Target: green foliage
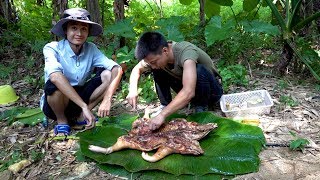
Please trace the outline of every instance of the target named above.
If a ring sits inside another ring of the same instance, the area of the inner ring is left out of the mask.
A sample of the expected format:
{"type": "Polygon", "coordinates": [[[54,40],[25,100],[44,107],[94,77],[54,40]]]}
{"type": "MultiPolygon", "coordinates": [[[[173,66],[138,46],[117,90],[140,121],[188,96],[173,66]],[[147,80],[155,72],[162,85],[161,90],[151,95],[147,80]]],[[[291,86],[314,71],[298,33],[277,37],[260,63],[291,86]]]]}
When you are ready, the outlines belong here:
{"type": "Polygon", "coordinates": [[[220,74],[222,77],[222,83],[224,91],[227,92],[230,86],[233,85],[242,86],[246,86],[249,84],[249,80],[247,78],[247,71],[245,67],[241,65],[232,65],[224,68],[220,67],[220,74]]]}
{"type": "Polygon", "coordinates": [[[290,141],[290,146],[288,147],[292,150],[298,150],[303,151],[306,145],[308,145],[310,143],[307,139],[301,138],[296,135],[297,134],[291,131],[289,131],[290,133],[295,139],[290,141]]]}
{"type": "Polygon", "coordinates": [[[316,84],[315,87],[315,88],[319,93],[320,91],[320,84],[316,84]]]}
{"type": "Polygon", "coordinates": [[[204,10],[207,17],[210,18],[214,16],[216,16],[220,14],[221,10],[221,6],[212,1],[205,1],[205,5],[204,10]]]}
{"type": "Polygon", "coordinates": [[[172,16],[168,18],[163,18],[156,21],[155,25],[160,28],[157,30],[162,33],[168,40],[178,41],[182,41],[185,39],[183,33],[184,31],[184,33],[188,32],[189,29],[190,31],[190,23],[186,23],[189,22],[190,22],[190,18],[182,16],[172,16]]]}
{"type": "Polygon", "coordinates": [[[244,0],[243,3],[243,10],[249,12],[256,8],[256,7],[259,3],[260,0],[244,0]]]}
{"type": "MultiPolygon", "coordinates": [[[[80,138],[80,148],[82,154],[104,165],[111,168],[113,172],[122,170],[121,174],[127,173],[128,177],[136,177],[136,175],[144,174],[140,177],[152,177],[152,179],[163,179],[164,174],[170,179],[191,179],[196,177],[216,178],[225,175],[235,175],[258,171],[259,163],[259,153],[265,143],[265,139],[262,130],[258,127],[240,124],[229,119],[214,116],[212,113],[205,112],[186,117],[182,115],[176,117],[186,118],[188,121],[192,121],[200,123],[218,123],[218,128],[208,134],[204,139],[199,141],[205,153],[200,156],[195,156],[176,154],[172,154],[157,162],[151,163],[144,161],[141,157],[141,152],[136,150],[131,150],[127,149],[112,153],[108,155],[95,153],[88,150],[88,145],[90,144],[107,147],[115,143],[119,136],[126,134],[135,118],[125,117],[123,119],[119,118],[118,121],[109,121],[108,126],[98,127],[94,130],[82,132],[77,134],[80,138]],[[119,127],[119,122],[124,124],[119,127]],[[125,171],[131,172],[131,174],[125,171]]],[[[166,120],[174,118],[173,116],[166,120]]]]}
{"type": "Polygon", "coordinates": [[[116,51],[117,61],[118,64],[125,63],[129,63],[130,61],[134,61],[134,49],[131,49],[129,52],[129,48],[126,46],[123,47],[116,51]]]}
{"type": "Polygon", "coordinates": [[[208,47],[218,41],[224,40],[229,38],[232,37],[233,33],[234,33],[233,29],[235,28],[235,22],[232,20],[228,21],[224,24],[222,24],[222,21],[220,16],[215,16],[211,18],[205,29],[205,36],[208,47]]]}
{"type": "Polygon", "coordinates": [[[34,150],[32,150],[31,153],[31,155],[30,155],[33,162],[36,162],[44,158],[45,156],[45,154],[41,152],[38,152],[34,150]]]}
{"type": "Polygon", "coordinates": [[[262,33],[270,35],[278,35],[279,31],[277,27],[270,24],[271,23],[262,22],[257,20],[249,21],[245,20],[240,22],[238,24],[233,20],[229,20],[225,23],[222,23],[222,18],[219,16],[215,16],[210,19],[210,20],[206,27],[205,31],[205,35],[207,43],[208,46],[213,45],[215,42],[225,40],[235,36],[235,33],[249,32],[251,33],[258,34],[262,33]],[[237,28],[235,27],[239,26],[242,28],[237,28]]]}
{"type": "Polygon", "coordinates": [[[121,36],[127,38],[132,38],[132,39],[136,37],[136,35],[133,29],[133,28],[135,25],[132,21],[133,18],[127,18],[123,20],[115,23],[115,24],[108,26],[109,27],[105,29],[104,34],[107,36],[111,34],[113,34],[117,36],[121,36]]]}
{"type": "MultiPolygon", "coordinates": [[[[288,1],[283,2],[283,8],[285,11],[285,17],[283,17],[282,9],[277,7],[272,0],[265,0],[269,7],[271,8],[272,12],[281,28],[281,33],[284,45],[289,45],[293,52],[298,58],[300,60],[305,64],[317,80],[320,80],[320,70],[319,72],[320,66],[319,61],[313,59],[320,59],[312,52],[307,50],[307,53],[303,54],[304,51],[300,51],[298,46],[296,48],[295,41],[295,37],[298,32],[306,25],[320,17],[320,12],[316,12],[308,17],[302,18],[300,14],[301,10],[301,6],[302,0],[288,1]]],[[[301,48],[304,49],[304,47],[301,48]]]]}
{"type": "Polygon", "coordinates": [[[140,94],[139,98],[140,97],[142,98],[142,102],[147,103],[153,102],[153,101],[157,99],[157,93],[156,95],[153,79],[151,74],[148,74],[144,76],[141,76],[139,85],[138,92],[140,94]]]}
{"type": "MultiPolygon", "coordinates": [[[[5,170],[11,165],[22,160],[23,158],[23,156],[21,152],[19,151],[13,151],[13,153],[9,156],[11,156],[10,159],[4,161],[0,161],[0,172],[4,171],[5,170]]],[[[2,154],[7,152],[3,151],[1,151],[0,156],[0,157],[5,156],[7,156],[7,154],[2,154]]]]}
{"type": "Polygon", "coordinates": [[[293,99],[291,95],[281,95],[279,99],[279,101],[285,105],[286,106],[293,107],[298,105],[299,104],[297,100],[293,99]]]}
{"type": "Polygon", "coordinates": [[[13,122],[18,121],[23,124],[25,125],[29,125],[34,126],[39,123],[43,121],[42,120],[44,117],[44,115],[40,109],[40,108],[29,109],[24,107],[16,107],[9,110],[7,110],[2,113],[1,112],[0,120],[9,122],[8,123],[8,124],[12,124],[13,122]]]}
{"type": "Polygon", "coordinates": [[[276,84],[275,89],[280,89],[278,90],[282,91],[289,87],[289,85],[287,81],[285,80],[278,80],[280,81],[276,84]]]}
{"type": "Polygon", "coordinates": [[[7,121],[9,125],[10,124],[16,120],[16,116],[20,114],[21,114],[27,110],[27,108],[25,107],[14,107],[14,108],[7,110],[3,112],[1,112],[0,117],[0,121],[7,121]]]}
{"type": "Polygon", "coordinates": [[[257,34],[262,33],[274,36],[276,36],[280,34],[279,28],[277,26],[273,26],[272,24],[265,22],[263,22],[259,20],[247,21],[249,20],[245,20],[240,22],[241,26],[242,25],[244,31],[247,32],[255,33],[257,34]]]}
{"type": "Polygon", "coordinates": [[[49,8],[45,6],[40,6],[35,3],[33,1],[27,0],[29,1],[19,1],[17,2],[17,6],[19,14],[18,15],[20,19],[18,25],[19,25],[21,30],[20,35],[27,39],[28,41],[33,42],[37,40],[46,40],[50,39],[51,35],[48,31],[50,30],[52,26],[51,21],[51,16],[52,12],[51,8],[49,8]]]}
{"type": "Polygon", "coordinates": [[[8,66],[6,66],[2,64],[0,64],[0,79],[4,79],[3,80],[7,79],[11,79],[10,73],[11,75],[14,71],[14,67],[12,65],[8,66]]]}
{"type": "Polygon", "coordinates": [[[222,6],[232,6],[233,4],[233,0],[208,0],[222,6]]]}
{"type": "MultiPolygon", "coordinates": [[[[319,54],[312,48],[310,43],[308,42],[303,38],[296,38],[296,42],[297,46],[294,50],[296,54],[303,64],[308,68],[311,73],[316,79],[320,81],[320,63],[319,58],[320,60],[320,54],[319,54]]],[[[301,72],[305,69],[303,68],[299,68],[301,69],[297,69],[301,72]]]]}

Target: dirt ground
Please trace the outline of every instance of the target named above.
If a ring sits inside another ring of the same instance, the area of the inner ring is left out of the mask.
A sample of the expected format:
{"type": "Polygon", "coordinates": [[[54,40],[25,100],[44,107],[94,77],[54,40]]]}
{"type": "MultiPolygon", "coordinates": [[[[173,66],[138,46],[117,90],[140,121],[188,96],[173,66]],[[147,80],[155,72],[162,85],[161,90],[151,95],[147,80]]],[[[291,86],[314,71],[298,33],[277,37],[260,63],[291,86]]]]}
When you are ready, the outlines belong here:
{"type": "MultiPolygon", "coordinates": [[[[285,81],[281,78],[274,77],[270,73],[256,72],[251,78],[250,84],[249,88],[239,88],[235,87],[230,91],[237,92],[260,89],[268,90],[274,103],[269,114],[258,117],[260,121],[259,127],[263,130],[267,143],[267,147],[260,154],[261,164],[258,172],[238,176],[233,179],[279,179],[288,180],[305,179],[309,180],[314,179],[319,179],[320,175],[320,94],[315,88],[315,84],[306,80],[298,82],[298,76],[290,80],[290,77],[285,81]],[[293,151],[288,148],[290,141],[296,138],[290,134],[290,131],[295,133],[300,138],[308,139],[310,143],[303,151],[293,151]],[[280,97],[285,95],[298,104],[293,107],[286,105],[287,101],[283,101],[280,97]]],[[[79,147],[77,140],[58,141],[48,137],[55,122],[50,122],[49,127],[45,128],[40,124],[33,127],[27,127],[16,124],[8,127],[5,121],[0,121],[0,162],[7,160],[14,156],[16,151],[20,152],[25,157],[30,157],[36,152],[40,152],[46,155],[33,161],[26,167],[17,173],[13,173],[8,170],[0,172],[1,179],[63,179],[67,180],[80,179],[128,179],[125,177],[121,177],[114,174],[109,174],[101,170],[93,163],[80,162],[76,160],[75,153],[79,147]]],[[[39,98],[42,92],[38,91],[28,96],[24,96],[23,92],[29,89],[25,82],[20,81],[12,84],[20,98],[16,103],[8,106],[0,106],[0,111],[2,112],[15,106],[38,107],[39,98]]],[[[123,103],[115,102],[112,109],[112,115],[116,115],[129,112],[129,108],[125,101],[123,103]]],[[[224,116],[220,109],[213,112],[218,115],[224,116]]],[[[142,112],[146,105],[142,103],[139,108],[142,112]]]]}

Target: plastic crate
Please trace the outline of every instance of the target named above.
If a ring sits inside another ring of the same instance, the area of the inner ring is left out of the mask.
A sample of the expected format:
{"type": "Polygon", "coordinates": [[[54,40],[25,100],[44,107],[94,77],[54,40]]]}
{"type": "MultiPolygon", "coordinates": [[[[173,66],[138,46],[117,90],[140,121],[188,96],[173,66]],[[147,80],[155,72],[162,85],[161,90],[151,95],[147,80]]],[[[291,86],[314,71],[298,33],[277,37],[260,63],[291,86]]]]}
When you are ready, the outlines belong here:
{"type": "Polygon", "coordinates": [[[256,115],[269,114],[270,112],[271,106],[273,106],[273,102],[268,91],[264,90],[257,90],[255,91],[251,91],[240,93],[229,94],[223,95],[222,96],[220,100],[220,104],[221,110],[225,113],[226,117],[236,117],[234,116],[244,117],[250,115],[256,115]]]}

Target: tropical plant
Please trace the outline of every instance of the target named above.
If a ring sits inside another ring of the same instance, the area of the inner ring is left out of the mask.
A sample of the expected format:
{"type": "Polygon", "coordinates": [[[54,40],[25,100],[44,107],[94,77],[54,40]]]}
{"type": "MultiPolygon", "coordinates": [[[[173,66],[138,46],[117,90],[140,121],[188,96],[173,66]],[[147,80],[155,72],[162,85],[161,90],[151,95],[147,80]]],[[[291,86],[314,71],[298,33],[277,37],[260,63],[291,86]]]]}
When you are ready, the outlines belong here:
{"type": "Polygon", "coordinates": [[[221,69],[220,74],[223,78],[223,83],[222,81],[224,91],[227,92],[229,89],[231,85],[243,86],[247,86],[249,83],[249,81],[247,77],[247,71],[245,67],[239,64],[237,65],[231,65],[227,67],[223,68],[224,67],[219,68],[221,69]]]}
{"type": "MultiPolygon", "coordinates": [[[[283,41],[283,45],[282,58],[278,64],[277,68],[283,75],[286,69],[286,68],[292,61],[294,55],[304,63],[308,68],[314,77],[318,80],[320,80],[320,65],[319,56],[317,57],[311,56],[307,56],[311,53],[306,54],[302,53],[305,51],[301,51],[301,48],[297,47],[295,40],[296,34],[301,29],[308,24],[313,21],[320,17],[320,12],[317,12],[310,16],[305,18],[299,16],[302,0],[289,0],[283,1],[283,5],[284,11],[285,16],[283,17],[282,8],[279,9],[281,3],[277,0],[278,6],[274,4],[272,0],[265,0],[265,1],[271,9],[273,14],[275,17],[280,27],[282,37],[283,41]]],[[[310,51],[314,51],[309,46],[308,48],[310,51]]]]}
{"type": "Polygon", "coordinates": [[[296,133],[295,133],[291,131],[288,132],[296,139],[290,141],[290,146],[288,147],[292,150],[298,150],[303,151],[306,145],[308,145],[310,142],[308,140],[297,136],[296,133]]]}

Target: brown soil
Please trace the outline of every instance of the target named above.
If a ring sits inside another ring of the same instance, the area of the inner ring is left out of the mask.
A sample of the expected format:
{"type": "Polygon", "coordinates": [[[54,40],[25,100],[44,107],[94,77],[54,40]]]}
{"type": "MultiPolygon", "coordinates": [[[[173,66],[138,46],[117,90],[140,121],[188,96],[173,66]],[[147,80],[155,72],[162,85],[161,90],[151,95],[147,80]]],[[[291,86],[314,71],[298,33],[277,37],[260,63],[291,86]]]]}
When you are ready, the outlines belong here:
{"type": "MultiPolygon", "coordinates": [[[[260,153],[261,163],[260,170],[254,173],[238,176],[235,179],[318,179],[320,172],[320,102],[319,91],[317,92],[312,82],[297,83],[297,76],[294,80],[286,79],[287,88],[278,85],[284,80],[260,72],[255,74],[251,79],[249,88],[233,88],[232,92],[238,92],[259,89],[267,89],[273,99],[274,105],[271,109],[271,114],[260,116],[260,126],[264,133],[267,141],[267,147],[260,153]],[[310,143],[303,151],[293,151],[288,148],[290,141],[296,139],[290,133],[290,131],[296,133],[298,137],[308,139],[310,143]],[[292,107],[287,105],[279,99],[282,95],[290,96],[299,105],[292,107]]],[[[13,173],[7,170],[0,173],[1,179],[124,179],[114,174],[109,174],[101,170],[93,163],[80,162],[76,160],[75,153],[78,147],[77,140],[69,140],[65,141],[57,140],[52,140],[49,135],[55,122],[50,122],[48,130],[40,124],[33,127],[27,127],[16,124],[9,127],[5,121],[0,121],[0,152],[1,163],[11,158],[15,152],[22,152],[22,156],[30,159],[37,152],[41,152],[45,154],[17,173],[13,173]]],[[[37,90],[33,95],[23,96],[24,92],[28,90],[33,91],[23,80],[12,84],[20,98],[16,103],[8,106],[0,106],[2,112],[15,106],[38,107],[39,98],[42,92],[37,90]]],[[[123,102],[115,102],[112,111],[112,115],[117,115],[124,112],[128,114],[129,110],[128,105],[123,102]]],[[[216,110],[213,113],[223,116],[222,110],[216,110]]],[[[138,107],[142,111],[147,105],[143,104],[138,107]]]]}

